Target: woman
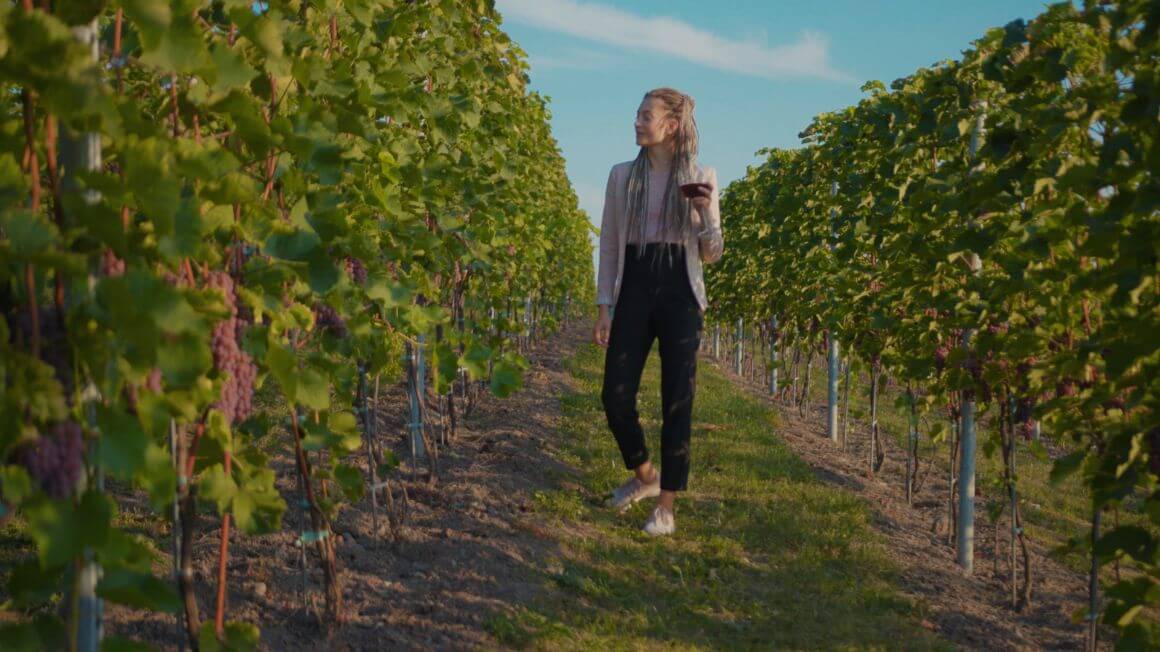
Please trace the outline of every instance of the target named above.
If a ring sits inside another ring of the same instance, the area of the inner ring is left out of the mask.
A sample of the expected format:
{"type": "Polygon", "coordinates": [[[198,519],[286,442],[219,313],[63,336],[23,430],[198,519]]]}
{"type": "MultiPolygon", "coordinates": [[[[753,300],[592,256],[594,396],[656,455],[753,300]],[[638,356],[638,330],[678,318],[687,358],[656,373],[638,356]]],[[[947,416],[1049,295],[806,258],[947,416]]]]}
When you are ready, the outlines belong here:
{"type": "Polygon", "coordinates": [[[602,399],[608,423],[617,441],[626,467],[635,474],[613,492],[611,504],[621,510],[644,498],[658,497],[657,505],[642,529],[651,534],[666,535],[675,532],[674,503],[677,492],[686,490],[690,458],[690,436],[696,365],[706,300],[701,264],[716,262],[723,250],[715,169],[697,165],[698,138],[693,98],[669,87],[646,92],[635,120],[636,142],[641,148],[636,159],[614,165],[609,176],[602,219],[597,299],[599,314],[594,327],[594,340],[606,349],[602,399]],[[635,405],[641,374],[654,338],[659,340],[662,403],[661,464],[659,475],[650,459],[635,405]]]}

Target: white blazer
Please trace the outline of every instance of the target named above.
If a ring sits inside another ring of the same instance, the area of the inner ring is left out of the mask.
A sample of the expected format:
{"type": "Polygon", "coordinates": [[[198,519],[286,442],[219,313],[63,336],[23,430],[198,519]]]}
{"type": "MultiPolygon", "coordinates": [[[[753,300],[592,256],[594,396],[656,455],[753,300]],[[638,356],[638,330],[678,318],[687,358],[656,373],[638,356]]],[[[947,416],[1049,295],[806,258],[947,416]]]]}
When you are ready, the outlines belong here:
{"type": "MultiPolygon", "coordinates": [[[[624,266],[625,249],[627,242],[627,182],[634,160],[613,165],[608,179],[601,223],[596,304],[614,306],[620,290],[624,266]]],[[[724,246],[719,207],[719,191],[716,171],[712,166],[698,166],[698,179],[707,179],[712,186],[709,209],[703,215],[702,229],[705,235],[690,235],[685,244],[687,273],[693,290],[702,311],[706,309],[708,305],[702,270],[703,264],[710,264],[720,259],[724,246]]]]}

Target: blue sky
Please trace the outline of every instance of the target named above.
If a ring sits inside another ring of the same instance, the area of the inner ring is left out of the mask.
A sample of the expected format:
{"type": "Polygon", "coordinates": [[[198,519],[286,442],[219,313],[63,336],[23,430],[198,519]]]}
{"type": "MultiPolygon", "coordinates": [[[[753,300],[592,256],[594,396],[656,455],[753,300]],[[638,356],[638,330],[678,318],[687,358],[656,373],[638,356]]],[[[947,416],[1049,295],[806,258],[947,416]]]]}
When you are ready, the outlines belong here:
{"type": "Polygon", "coordinates": [[[614,163],[636,157],[632,119],[644,91],[659,86],[673,86],[694,96],[701,139],[700,162],[716,167],[722,186],[744,175],[746,166],[758,161],[753,152],[766,146],[791,147],[799,144],[797,135],[815,115],[856,103],[862,96],[859,88],[865,80],[878,79],[888,83],[942,59],[955,58],[988,28],[1040,14],[1047,3],[1042,0],[717,0],[495,0],[507,33],[528,53],[532,88],[551,98],[552,126],[567,162],[568,173],[590,218],[599,222],[608,170],[614,163]]]}

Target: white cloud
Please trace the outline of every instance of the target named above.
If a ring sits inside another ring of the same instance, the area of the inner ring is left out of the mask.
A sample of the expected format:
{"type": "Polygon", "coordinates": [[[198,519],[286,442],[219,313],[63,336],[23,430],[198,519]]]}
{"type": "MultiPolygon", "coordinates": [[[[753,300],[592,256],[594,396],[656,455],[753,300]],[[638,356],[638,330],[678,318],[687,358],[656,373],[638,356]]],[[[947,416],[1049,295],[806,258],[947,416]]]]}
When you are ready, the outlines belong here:
{"type": "Polygon", "coordinates": [[[497,0],[496,4],[505,19],[624,48],[673,56],[719,70],[771,79],[793,77],[817,78],[838,81],[851,81],[853,77],[832,67],[828,54],[828,38],[819,32],[804,32],[795,43],[771,47],[755,40],[729,40],[670,17],[643,17],[607,5],[573,0],[497,0]]]}

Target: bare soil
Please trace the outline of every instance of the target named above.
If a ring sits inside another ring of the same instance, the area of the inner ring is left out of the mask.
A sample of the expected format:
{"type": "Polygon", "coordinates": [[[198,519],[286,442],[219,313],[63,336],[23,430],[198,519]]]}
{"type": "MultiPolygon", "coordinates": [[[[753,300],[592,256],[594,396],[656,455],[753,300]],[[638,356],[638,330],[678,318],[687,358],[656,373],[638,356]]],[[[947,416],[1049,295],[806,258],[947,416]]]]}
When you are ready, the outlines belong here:
{"type": "MultiPolygon", "coordinates": [[[[404,465],[390,483],[397,503],[407,494],[405,521],[393,532],[380,513],[380,536],[373,534],[370,498],[344,507],[333,525],[338,537],[337,553],[347,621],[341,628],[326,628],[320,621],[326,604],[322,576],[313,545],[307,551],[308,606],[303,607],[297,529],[304,529],[290,454],[274,461],[288,508],[281,533],[252,537],[231,533],[227,619],[255,623],[260,627],[262,649],[373,650],[479,649],[499,647],[487,626],[488,618],[532,601],[543,581],[535,572],[560,544],[531,510],[535,491],[555,487],[573,471],[557,462],[553,450],[560,413],[559,397],[567,391],[571,377],[562,364],[583,340],[584,326],[577,325],[532,347],[523,389],[503,400],[484,392],[469,417],[460,420],[456,442],[440,451],[438,479],[430,483],[421,474],[411,478],[405,419],[407,401],[401,387],[391,388],[380,403],[380,428],[404,465]]],[[[177,643],[176,618],[109,605],[106,621],[110,633],[132,635],[173,650],[177,643]]],[[[203,514],[195,542],[196,575],[202,620],[212,619],[220,521],[215,515],[203,514]]]]}
{"type": "MultiPolygon", "coordinates": [[[[231,536],[228,619],[255,622],[262,630],[262,649],[376,650],[487,649],[502,647],[489,632],[488,620],[544,596],[543,565],[559,555],[563,535],[552,531],[532,510],[534,492],[568,484],[575,471],[558,461],[560,397],[576,387],[564,363],[588,337],[588,324],[577,323],[533,348],[524,388],[505,400],[484,395],[469,417],[460,421],[458,440],[442,451],[437,482],[411,477],[405,463],[392,485],[397,501],[405,487],[409,506],[405,522],[393,532],[383,523],[379,537],[372,533],[369,499],[344,508],[334,524],[347,620],[341,628],[328,628],[319,621],[324,605],[321,574],[312,548],[308,554],[308,606],[303,608],[296,531],[302,526],[290,457],[276,461],[288,506],[282,533],[258,537],[231,536]]],[[[860,433],[852,430],[850,451],[831,445],[825,436],[820,408],[799,417],[795,409],[781,409],[780,431],[788,444],[814,468],[819,478],[866,498],[899,573],[898,588],[924,611],[923,624],[943,638],[965,649],[1075,649],[1083,647],[1083,629],[1069,620],[1086,595],[1085,580],[1047,557],[1045,551],[1034,546],[1034,605],[1020,613],[1010,607],[1005,562],[994,572],[993,529],[981,519],[976,534],[976,572],[967,578],[958,569],[945,530],[945,480],[930,472],[913,505],[906,505],[902,484],[904,452],[888,445],[885,466],[871,479],[860,433]]],[[[131,634],[173,650],[177,641],[175,619],[110,605],[106,620],[111,633],[131,634]]],[[[206,513],[195,541],[196,572],[203,620],[212,617],[212,590],[217,561],[219,519],[206,513]]],[[[395,452],[406,462],[405,395],[394,387],[381,405],[380,421],[395,452]]],[[[765,389],[733,375],[734,381],[760,397],[765,389]]]]}

